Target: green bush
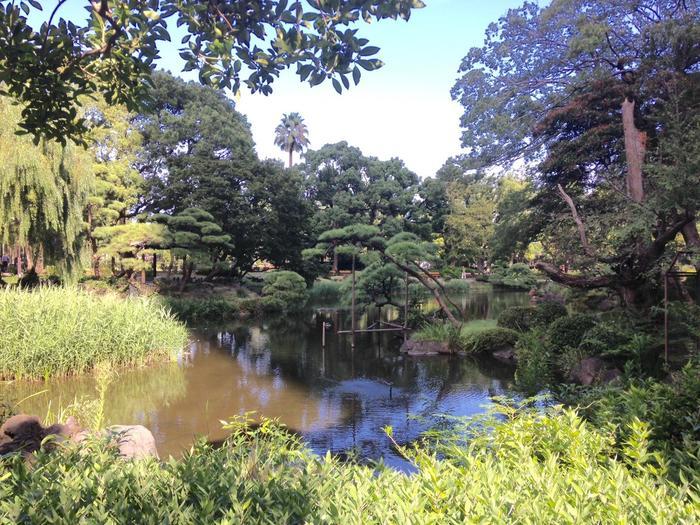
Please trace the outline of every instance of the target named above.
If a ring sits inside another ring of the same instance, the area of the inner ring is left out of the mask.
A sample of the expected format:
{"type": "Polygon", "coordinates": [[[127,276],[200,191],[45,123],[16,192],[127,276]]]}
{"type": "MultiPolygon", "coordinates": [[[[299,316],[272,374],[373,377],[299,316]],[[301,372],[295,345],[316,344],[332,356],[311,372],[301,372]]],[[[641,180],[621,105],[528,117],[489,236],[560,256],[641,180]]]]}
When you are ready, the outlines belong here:
{"type": "Polygon", "coordinates": [[[567,403],[580,405],[582,414],[595,425],[600,427],[609,426],[616,429],[618,442],[625,442],[629,440],[628,426],[638,419],[647,422],[650,429],[651,449],[665,453],[665,457],[675,462],[675,467],[680,470],[690,470],[696,479],[700,479],[700,389],[700,364],[696,359],[671,376],[671,380],[662,382],[652,379],[633,379],[619,385],[590,388],[567,386],[558,393],[558,397],[567,403]]]}
{"type": "Polygon", "coordinates": [[[452,279],[444,283],[444,286],[448,293],[454,295],[463,295],[469,292],[470,288],[470,285],[468,281],[460,279],[452,279]]]}
{"type": "Polygon", "coordinates": [[[306,282],[303,277],[296,273],[291,271],[277,271],[266,275],[262,291],[263,299],[262,303],[264,308],[268,310],[280,311],[290,311],[302,309],[306,304],[309,298],[306,282]]]}
{"type": "Polygon", "coordinates": [[[518,332],[510,329],[499,327],[495,327],[473,332],[463,337],[461,346],[464,351],[475,354],[479,353],[492,352],[501,349],[515,347],[519,337],[518,332]]]}
{"type": "Polygon", "coordinates": [[[0,289],[0,376],[6,379],[17,378],[37,379],[51,376],[87,372],[101,362],[119,366],[135,366],[153,361],[173,359],[188,341],[187,329],[172,316],[169,310],[154,300],[146,298],[124,299],[111,294],[96,296],[78,289],[52,287],[26,291],[15,289],[0,289]]]}
{"type": "Polygon", "coordinates": [[[186,297],[182,298],[176,297],[164,297],[164,301],[176,317],[185,322],[194,323],[217,323],[237,318],[242,314],[248,315],[256,313],[260,307],[260,300],[256,298],[216,297],[196,298],[186,297]]]}
{"type": "Polygon", "coordinates": [[[531,327],[534,308],[522,306],[512,306],[503,310],[498,317],[498,326],[505,328],[522,332],[528,331],[531,327]]]}
{"type": "Polygon", "coordinates": [[[516,345],[516,355],[517,367],[515,375],[516,383],[519,387],[527,392],[536,393],[551,382],[553,375],[553,358],[546,340],[546,335],[538,329],[521,334],[516,345]]]}
{"type": "Polygon", "coordinates": [[[343,281],[336,281],[328,279],[319,279],[313,283],[313,285],[309,291],[310,297],[311,300],[320,301],[338,301],[341,299],[343,290],[343,281]]]}
{"type": "Polygon", "coordinates": [[[530,290],[537,285],[537,277],[527,264],[521,263],[516,263],[505,267],[495,267],[489,276],[488,281],[495,285],[526,290],[530,290]]]}
{"type": "Polygon", "coordinates": [[[554,301],[543,301],[538,303],[533,309],[530,321],[532,327],[547,327],[557,319],[567,316],[568,314],[566,307],[561,303],[554,301]]]}
{"type": "Polygon", "coordinates": [[[629,333],[621,328],[618,324],[614,323],[600,322],[586,331],[580,342],[580,348],[591,355],[598,355],[606,353],[615,352],[630,343],[633,334],[629,333]]]}
{"type": "Polygon", "coordinates": [[[577,348],[582,341],[586,332],[592,328],[596,322],[594,316],[586,314],[579,314],[558,318],[551,324],[547,330],[547,341],[552,350],[556,353],[562,353],[565,348],[577,348]]]}
{"type": "Polygon", "coordinates": [[[119,459],[115,450],[98,441],[90,441],[81,448],[67,445],[52,453],[39,452],[30,464],[17,455],[0,459],[0,515],[8,523],[132,523],[359,524],[570,523],[696,523],[700,518],[696,485],[671,482],[647,452],[647,426],[638,422],[631,423],[628,442],[618,444],[610,430],[598,431],[572,411],[554,408],[538,412],[499,407],[488,417],[465,423],[453,432],[434,434],[429,442],[412,449],[398,447],[417,467],[409,476],[382,466],[366,466],[313,455],[294,435],[266,421],[256,430],[245,429],[237,422],[226,426],[231,433],[225,445],[217,450],[200,442],[181,459],[126,461],[119,459]],[[471,436],[468,446],[463,443],[464,435],[471,436]]]}

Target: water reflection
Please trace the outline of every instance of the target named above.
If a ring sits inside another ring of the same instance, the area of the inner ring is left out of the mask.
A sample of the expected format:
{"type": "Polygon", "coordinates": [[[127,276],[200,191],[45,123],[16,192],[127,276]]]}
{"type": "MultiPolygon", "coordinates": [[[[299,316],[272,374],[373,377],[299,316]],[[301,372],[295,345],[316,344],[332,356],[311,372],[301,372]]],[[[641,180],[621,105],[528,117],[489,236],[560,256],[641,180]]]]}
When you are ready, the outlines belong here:
{"type": "MultiPolygon", "coordinates": [[[[192,443],[195,436],[206,434],[213,439],[224,438],[219,421],[251,410],[262,416],[277,418],[292,428],[301,431],[314,450],[340,452],[355,449],[363,458],[384,458],[387,463],[400,468],[408,467],[393,451],[382,430],[383,426],[391,425],[398,442],[409,442],[430,426],[433,414],[471,415],[482,411],[493,397],[511,394],[512,371],[501,364],[479,360],[446,357],[412,358],[398,354],[401,335],[391,332],[358,334],[354,350],[350,344],[350,336],[335,335],[336,330],[350,328],[349,312],[336,308],[314,308],[300,316],[247,322],[198,333],[179,363],[121,372],[109,389],[105,416],[110,423],[141,423],[152,430],[162,455],[179,454],[192,443]],[[324,321],[332,324],[325,349],[321,347],[321,326],[324,321]]],[[[24,401],[22,410],[43,415],[49,402],[54,406],[71,402],[77,396],[94,395],[94,381],[90,378],[71,378],[44,384],[28,383],[5,386],[4,396],[17,400],[45,388],[48,392],[24,401]]],[[[499,293],[485,288],[481,293],[471,293],[465,304],[473,318],[493,318],[502,307],[527,301],[527,294],[499,293]]],[[[381,316],[387,321],[396,315],[386,308],[383,312],[371,311],[360,319],[359,326],[365,327],[381,316]]]]}

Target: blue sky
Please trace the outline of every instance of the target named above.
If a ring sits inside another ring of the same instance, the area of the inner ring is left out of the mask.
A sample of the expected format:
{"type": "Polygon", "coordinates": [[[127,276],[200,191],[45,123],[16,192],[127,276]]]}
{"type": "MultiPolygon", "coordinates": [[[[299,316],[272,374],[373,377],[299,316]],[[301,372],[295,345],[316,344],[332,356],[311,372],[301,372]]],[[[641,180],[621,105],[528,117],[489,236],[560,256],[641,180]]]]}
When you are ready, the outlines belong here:
{"type": "MultiPolygon", "coordinates": [[[[496,20],[510,8],[522,4],[521,0],[424,0],[428,7],[414,12],[409,22],[387,20],[369,25],[360,23],[360,34],[382,49],[378,56],[387,64],[379,71],[365,72],[359,85],[339,96],[328,82],[313,88],[298,81],[298,77],[290,71],[283,74],[273,87],[274,93],[268,97],[243,91],[237,101],[237,107],[250,121],[259,156],[286,159],[273,143],[273,131],[283,113],[297,111],[303,115],[307,124],[312,148],[318,148],[327,143],[345,140],[361,149],[364,153],[384,159],[394,157],[402,158],[408,167],[423,177],[432,176],[448,157],[460,153],[459,126],[461,107],[451,100],[449,92],[456,78],[460,61],[470,47],[482,45],[487,24],[496,20]]],[[[181,67],[176,44],[162,49],[160,67],[179,75],[181,67]]],[[[69,0],[58,13],[65,18],[79,21],[85,17],[86,0],[69,0]]],[[[54,7],[55,0],[42,1],[46,13],[54,7]]],[[[173,42],[181,40],[173,34],[173,42]]]]}

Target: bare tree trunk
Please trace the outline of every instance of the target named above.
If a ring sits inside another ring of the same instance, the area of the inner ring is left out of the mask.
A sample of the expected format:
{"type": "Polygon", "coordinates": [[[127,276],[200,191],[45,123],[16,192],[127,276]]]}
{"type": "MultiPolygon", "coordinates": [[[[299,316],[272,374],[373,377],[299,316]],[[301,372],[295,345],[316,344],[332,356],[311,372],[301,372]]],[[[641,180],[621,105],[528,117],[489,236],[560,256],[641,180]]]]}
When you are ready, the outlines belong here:
{"type": "Polygon", "coordinates": [[[626,181],[628,195],[634,202],[641,203],[644,199],[643,170],[642,172],[646,151],[647,134],[636,127],[634,120],[635,102],[627,97],[622,103],[622,116],[626,158],[628,167],[626,181]]]}
{"type": "Polygon", "coordinates": [[[157,274],[157,254],[154,252],[152,255],[152,264],[153,280],[155,281],[157,274]]]}
{"type": "Polygon", "coordinates": [[[291,169],[293,165],[293,150],[294,149],[290,148],[289,153],[289,168],[291,169]]]}

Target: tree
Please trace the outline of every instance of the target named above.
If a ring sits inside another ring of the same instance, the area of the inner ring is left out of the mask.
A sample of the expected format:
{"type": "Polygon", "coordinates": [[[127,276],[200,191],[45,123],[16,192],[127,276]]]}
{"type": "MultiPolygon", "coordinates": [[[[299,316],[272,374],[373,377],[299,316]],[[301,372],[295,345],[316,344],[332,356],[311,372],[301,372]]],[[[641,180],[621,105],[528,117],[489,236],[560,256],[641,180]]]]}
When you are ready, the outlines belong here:
{"type": "Polygon", "coordinates": [[[153,256],[170,245],[171,241],[171,232],[162,224],[129,221],[121,224],[97,227],[93,230],[92,234],[98,246],[96,257],[109,257],[114,261],[113,276],[118,278],[125,277],[131,281],[140,272],[145,282],[145,272],[148,266],[145,256],[153,256]],[[117,263],[120,269],[115,268],[117,263]]]}
{"type": "Polygon", "coordinates": [[[183,263],[183,270],[180,288],[181,293],[191,278],[197,263],[204,261],[216,265],[230,248],[231,236],[224,234],[220,226],[216,224],[212,215],[204,210],[197,208],[188,208],[175,215],[157,214],[150,219],[167,227],[167,236],[161,242],[160,248],[169,248],[175,257],[182,257],[183,263]]]}
{"type": "Polygon", "coordinates": [[[465,107],[462,141],[471,162],[477,166],[508,165],[518,158],[538,165],[538,211],[550,219],[541,223],[560,246],[573,246],[572,235],[577,241],[576,273],[561,270],[561,261],[539,261],[538,267],[556,281],[579,288],[612,288],[630,305],[643,303],[649,297],[638,292],[649,285],[668,244],[682,231],[689,246],[694,235],[697,200],[688,197],[673,203],[664,197],[678,182],[671,177],[654,181],[650,166],[658,161],[656,152],[672,125],[661,110],[676,98],[692,113],[696,112],[700,31],[700,7],[697,3],[636,0],[588,0],[581,2],[555,0],[544,9],[531,2],[510,11],[487,30],[485,46],[472,49],[461,64],[462,75],[451,92],[465,107]],[[549,225],[561,225],[556,232],[549,225]]]}
{"type": "Polygon", "coordinates": [[[137,156],[141,148],[142,137],[131,121],[136,117],[121,106],[110,106],[101,99],[95,104],[86,107],[86,116],[89,128],[90,153],[93,157],[93,170],[95,174],[95,186],[88,199],[86,210],[87,238],[92,254],[93,273],[96,277],[100,277],[100,264],[101,258],[99,242],[94,233],[96,228],[102,228],[102,238],[112,238],[104,229],[126,224],[144,191],[144,179],[134,166],[137,156]]]}
{"type": "Polygon", "coordinates": [[[295,66],[300,79],[316,86],[328,78],[339,93],[350,86],[349,75],[356,84],[360,80],[361,68],[370,71],[381,67],[381,61],[372,57],[380,50],[349,27],[358,20],[409,19],[412,9],[423,7],[421,0],[390,0],[349,1],[225,0],[105,0],[85,2],[89,17],[86,23],[61,18],[61,8],[67,0],[60,0],[38,29],[30,24],[28,15],[43,8],[38,0],[21,1],[0,0],[0,80],[9,94],[25,104],[19,126],[38,140],[41,136],[63,141],[69,138],[80,141],[86,124],[78,116],[76,106],[82,97],[103,94],[109,103],[125,104],[133,112],[146,97],[160,42],[170,40],[166,24],[171,21],[187,29],[179,52],[187,70],[198,70],[201,82],[237,92],[243,83],[253,91],[269,94],[274,80],[282,70],[295,66]]]}
{"type": "Polygon", "coordinates": [[[137,121],[144,137],[144,149],[137,164],[146,181],[147,190],[138,208],[143,212],[176,214],[192,206],[208,211],[231,239],[222,262],[233,277],[240,277],[250,270],[257,259],[266,259],[281,267],[301,271],[301,251],[309,243],[311,206],[304,197],[301,176],[293,171],[285,171],[280,163],[258,160],[248,122],[222,93],[193,83],[187,83],[163,73],[154,75],[153,112],[141,115],[137,121]]]}
{"type": "Polygon", "coordinates": [[[139,211],[175,215],[189,208],[205,209],[232,239],[227,255],[235,273],[245,272],[259,255],[261,219],[254,211],[254,200],[249,187],[258,163],[249,125],[244,116],[235,110],[232,102],[220,92],[158,72],[154,77],[154,84],[152,112],[140,115],[139,124],[144,139],[143,151],[138,160],[137,165],[146,182],[146,192],[139,206],[139,211]]]}
{"type": "Polygon", "coordinates": [[[494,233],[494,220],[496,204],[496,194],[494,186],[482,177],[474,175],[469,177],[465,176],[460,180],[455,180],[447,184],[447,196],[450,207],[450,212],[445,221],[445,241],[447,256],[456,264],[474,265],[481,273],[485,270],[491,258],[491,245],[494,233]]]}
{"type": "Polygon", "coordinates": [[[301,153],[309,145],[307,125],[303,123],[303,118],[299,113],[293,112],[294,113],[284,114],[279,125],[275,128],[275,144],[289,154],[289,169],[293,164],[293,151],[301,153]]]}
{"type": "Polygon", "coordinates": [[[311,258],[325,257],[333,250],[339,248],[359,255],[363,250],[377,252],[383,261],[393,265],[416,280],[433,295],[444,314],[454,326],[460,326],[464,318],[464,311],[450,299],[444,285],[425,268],[426,264],[436,260],[434,243],[422,240],[413,233],[403,232],[386,239],[378,227],[364,224],[354,224],[341,228],[333,229],[322,233],[318,238],[319,242],[315,248],[305,251],[305,256],[311,258]]]}
{"type": "Polygon", "coordinates": [[[78,263],[85,236],[83,216],[88,197],[93,187],[94,177],[90,169],[91,161],[86,151],[81,148],[70,145],[63,146],[51,140],[41,140],[36,146],[26,137],[19,136],[14,133],[15,126],[20,121],[22,108],[13,104],[9,98],[0,96],[0,121],[4,122],[0,130],[0,244],[10,249],[18,264],[17,271],[22,274],[22,257],[25,256],[30,269],[45,262],[55,264],[69,273],[78,263]]]}
{"type": "MultiPolygon", "coordinates": [[[[363,155],[360,149],[344,141],[336,144],[327,144],[318,150],[307,151],[302,169],[305,179],[305,193],[308,200],[314,203],[317,210],[314,220],[316,236],[327,230],[360,223],[374,225],[391,234],[413,230],[425,234],[415,197],[419,180],[416,174],[407,169],[400,159],[384,161],[363,155]]],[[[333,271],[338,269],[338,254],[334,258],[333,271]]]]}

